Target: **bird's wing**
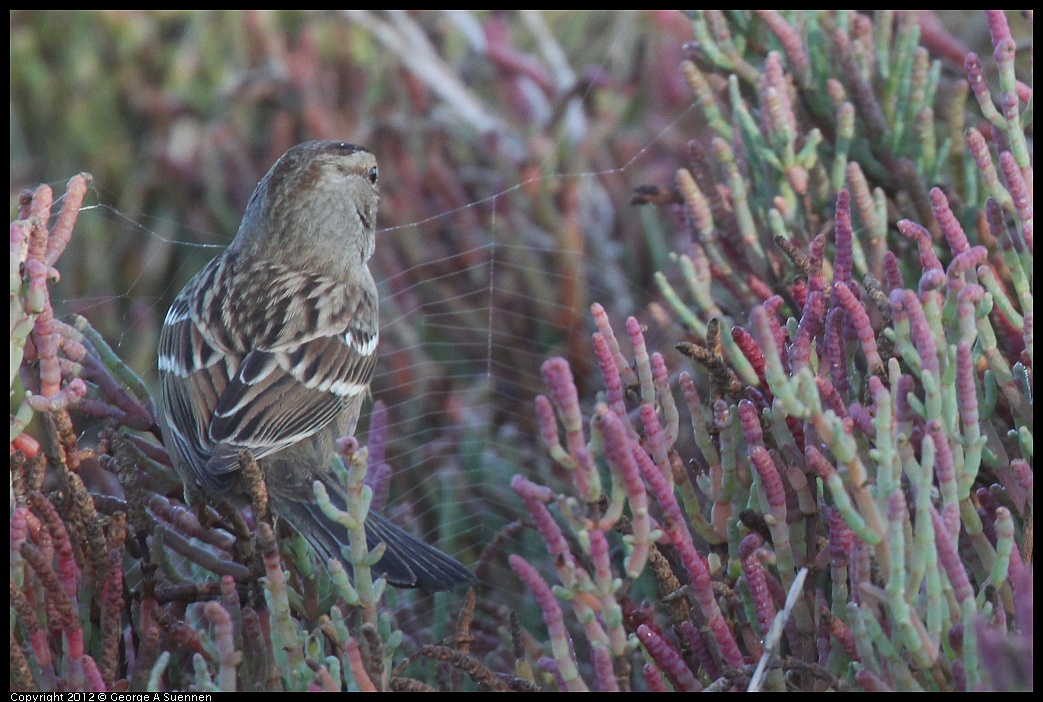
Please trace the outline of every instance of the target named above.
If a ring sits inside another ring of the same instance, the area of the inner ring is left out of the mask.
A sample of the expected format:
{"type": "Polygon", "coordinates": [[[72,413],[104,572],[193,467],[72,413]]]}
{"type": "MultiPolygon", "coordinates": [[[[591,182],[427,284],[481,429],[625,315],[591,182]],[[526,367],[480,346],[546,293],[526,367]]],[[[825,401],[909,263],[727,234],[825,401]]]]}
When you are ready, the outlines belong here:
{"type": "Polygon", "coordinates": [[[248,449],[259,459],[277,452],[319,432],[339,415],[351,400],[361,401],[368,389],[376,359],[378,328],[376,296],[368,285],[353,286],[312,276],[264,275],[251,282],[237,281],[231,285],[227,279],[237,277],[228,262],[220,261],[209,265],[175,302],[167,316],[160,342],[160,366],[164,404],[170,434],[180,451],[209,490],[227,490],[241,450],[248,449]],[[236,290],[245,304],[220,299],[236,290]]]}

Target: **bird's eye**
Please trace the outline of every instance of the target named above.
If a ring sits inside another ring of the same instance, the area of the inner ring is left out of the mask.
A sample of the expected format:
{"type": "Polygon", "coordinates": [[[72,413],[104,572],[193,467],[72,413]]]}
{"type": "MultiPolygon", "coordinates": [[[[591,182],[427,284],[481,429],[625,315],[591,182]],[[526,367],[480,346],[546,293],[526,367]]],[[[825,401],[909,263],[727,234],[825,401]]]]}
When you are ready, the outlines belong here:
{"type": "Polygon", "coordinates": [[[378,180],[378,172],[375,166],[369,170],[368,177],[372,185],[376,185],[378,180]]]}

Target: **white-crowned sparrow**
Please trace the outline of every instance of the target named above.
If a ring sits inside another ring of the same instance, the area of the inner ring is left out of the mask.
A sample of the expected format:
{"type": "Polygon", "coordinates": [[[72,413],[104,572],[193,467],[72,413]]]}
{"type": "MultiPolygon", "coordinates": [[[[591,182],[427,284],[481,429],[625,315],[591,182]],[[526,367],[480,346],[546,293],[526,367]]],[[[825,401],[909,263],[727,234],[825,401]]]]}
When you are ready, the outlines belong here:
{"type": "MultiPolygon", "coordinates": [[[[163,438],[187,490],[240,507],[249,503],[239,465],[239,452],[249,450],[258,462],[267,486],[272,512],[302,534],[323,559],[341,558],[341,546],[347,544],[346,528],[325,518],[316,502],[312,482],[321,480],[336,507],[345,508],[344,492],[330,468],[337,438],[352,433],[370,386],[378,340],[378,292],[367,263],[374,250],[378,194],[378,172],[375,156],[362,147],[335,141],[315,141],[294,146],[275,163],[253,192],[234,242],[185,285],[166,315],[159,344],[163,438]]],[[[383,541],[387,549],[373,570],[394,585],[436,591],[474,582],[471,573],[456,561],[370,511],[365,527],[370,548],[383,541]]]]}

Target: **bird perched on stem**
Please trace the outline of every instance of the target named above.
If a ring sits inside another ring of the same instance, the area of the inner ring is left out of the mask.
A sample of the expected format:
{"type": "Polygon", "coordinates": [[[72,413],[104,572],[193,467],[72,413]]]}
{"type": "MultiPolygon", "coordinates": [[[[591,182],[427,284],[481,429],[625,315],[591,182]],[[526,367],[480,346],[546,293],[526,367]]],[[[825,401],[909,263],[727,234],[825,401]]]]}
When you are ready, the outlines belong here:
{"type": "MultiPolygon", "coordinates": [[[[258,463],[266,483],[271,511],[296,529],[324,559],[341,558],[341,545],[348,545],[345,527],[326,518],[317,504],[313,484],[320,480],[335,507],[346,510],[345,492],[331,468],[336,452],[336,440],[353,432],[371,383],[378,341],[378,292],[367,263],[374,251],[379,187],[375,156],[362,147],[335,141],[314,141],[292,147],[272,167],[254,190],[233,243],[186,284],[167,313],[160,338],[158,366],[161,378],[162,432],[167,449],[188,491],[241,508],[250,502],[240,468],[239,453],[249,451],[258,463]]],[[[372,571],[394,585],[437,592],[473,582],[473,576],[460,563],[409,534],[372,511],[364,522],[369,549],[383,541],[387,549],[372,571]]]]}

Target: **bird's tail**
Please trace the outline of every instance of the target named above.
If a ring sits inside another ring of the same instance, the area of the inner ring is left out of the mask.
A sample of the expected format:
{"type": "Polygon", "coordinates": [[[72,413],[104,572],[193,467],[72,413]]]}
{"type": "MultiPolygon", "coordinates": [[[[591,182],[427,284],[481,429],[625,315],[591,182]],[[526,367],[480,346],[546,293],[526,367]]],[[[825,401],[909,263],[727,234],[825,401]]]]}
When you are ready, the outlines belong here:
{"type": "MultiPolygon", "coordinates": [[[[386,547],[383,556],[372,569],[374,577],[385,576],[389,584],[399,587],[415,587],[427,592],[447,590],[474,583],[475,579],[471,572],[455,559],[418,539],[371,510],[366,518],[365,527],[368,548],[373,549],[382,541],[386,547]]],[[[330,558],[338,558],[350,571],[351,567],[341,552],[341,547],[348,545],[347,528],[326,517],[316,502],[293,502],[274,510],[288,520],[318,553],[325,564],[330,558]]],[[[331,503],[339,510],[346,511],[346,501],[339,487],[324,481],[331,503]]]]}

